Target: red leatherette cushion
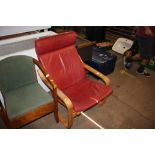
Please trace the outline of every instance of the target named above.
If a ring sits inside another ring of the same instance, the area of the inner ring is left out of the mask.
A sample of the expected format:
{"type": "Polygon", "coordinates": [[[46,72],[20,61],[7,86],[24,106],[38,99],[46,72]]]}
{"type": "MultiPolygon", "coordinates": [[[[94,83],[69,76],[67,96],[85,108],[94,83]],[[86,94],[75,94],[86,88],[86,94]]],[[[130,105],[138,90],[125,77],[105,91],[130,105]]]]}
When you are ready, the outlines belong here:
{"type": "Polygon", "coordinates": [[[43,38],[39,39],[38,38],[35,42],[35,47],[37,54],[38,55],[39,55],[55,51],[59,49],[61,49],[68,46],[75,45],[76,41],[76,33],[74,32],[67,32],[65,33],[64,33],[56,35],[43,38]]]}
{"type": "Polygon", "coordinates": [[[60,88],[64,88],[68,87],[73,84],[85,77],[85,74],[83,66],[80,60],[79,56],[75,47],[76,39],[76,33],[74,32],[68,32],[60,34],[57,35],[39,39],[35,41],[35,47],[37,55],[39,60],[47,71],[51,76],[58,86],[60,88]]]}
{"type": "Polygon", "coordinates": [[[83,111],[93,106],[99,102],[99,101],[104,99],[105,97],[109,96],[112,92],[112,88],[110,87],[108,87],[103,84],[88,78],[85,78],[70,87],[65,89],[63,89],[63,92],[69,97],[72,102],[74,106],[73,106],[75,111],[78,112],[83,111]]]}
{"type": "Polygon", "coordinates": [[[40,60],[43,65],[56,83],[60,89],[62,89],[70,86],[74,84],[79,81],[85,77],[85,72],[82,64],[80,59],[74,46],[70,46],[65,48],[57,50],[58,51],[47,53],[45,54],[40,56],[40,60]]]}

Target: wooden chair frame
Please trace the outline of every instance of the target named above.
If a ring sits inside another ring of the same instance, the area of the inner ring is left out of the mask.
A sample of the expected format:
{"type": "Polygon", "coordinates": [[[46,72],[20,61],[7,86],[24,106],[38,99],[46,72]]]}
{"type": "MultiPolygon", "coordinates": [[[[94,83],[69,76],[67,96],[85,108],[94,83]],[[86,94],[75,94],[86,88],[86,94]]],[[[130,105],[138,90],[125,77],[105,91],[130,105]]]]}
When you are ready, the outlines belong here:
{"type": "MultiPolygon", "coordinates": [[[[0,100],[0,115],[3,121],[7,128],[18,128],[27,124],[48,114],[52,112],[54,112],[54,115],[57,123],[59,121],[58,116],[58,109],[56,101],[56,99],[54,99],[54,101],[47,103],[44,104],[37,108],[32,111],[26,113],[20,116],[18,116],[10,120],[8,117],[7,112],[5,108],[5,98],[4,101],[4,105],[3,105],[0,100]]],[[[44,73],[45,77],[48,75],[41,65],[40,65],[36,59],[33,59],[33,63],[39,68],[40,72],[44,73]]],[[[52,84],[49,80],[46,84],[46,80],[43,80],[44,84],[49,88],[53,95],[54,97],[55,91],[55,87],[51,88],[51,85],[54,86],[54,84],[52,84]]],[[[2,95],[3,97],[3,92],[2,95]]]]}
{"type": "MultiPolygon", "coordinates": [[[[59,121],[67,128],[71,128],[71,127],[73,123],[73,118],[78,115],[80,115],[81,112],[78,112],[78,113],[73,110],[73,105],[71,101],[57,86],[51,77],[46,72],[42,72],[41,70],[38,71],[40,78],[41,76],[42,81],[44,81],[44,83],[48,83],[49,88],[54,91],[53,93],[55,102],[58,104],[59,103],[66,107],[67,113],[67,117],[66,119],[62,116],[60,112],[58,112],[59,121]]],[[[91,67],[86,64],[81,60],[81,61],[83,65],[86,70],[92,73],[98,77],[104,82],[106,86],[109,86],[110,85],[110,81],[109,78],[98,71],[91,67]]]]}

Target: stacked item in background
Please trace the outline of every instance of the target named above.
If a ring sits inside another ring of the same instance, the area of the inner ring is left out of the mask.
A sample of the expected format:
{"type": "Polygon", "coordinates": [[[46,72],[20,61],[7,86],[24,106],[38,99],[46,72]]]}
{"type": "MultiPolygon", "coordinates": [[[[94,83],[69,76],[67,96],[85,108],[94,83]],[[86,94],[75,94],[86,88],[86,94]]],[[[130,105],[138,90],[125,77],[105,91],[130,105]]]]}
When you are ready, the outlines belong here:
{"type": "Polygon", "coordinates": [[[113,54],[112,49],[112,45],[114,45],[110,42],[103,42],[101,43],[97,43],[96,46],[92,46],[91,49],[92,47],[92,58],[90,60],[86,60],[85,63],[89,65],[102,73],[106,75],[112,73],[114,71],[115,65],[117,58],[117,56],[113,54]]]}

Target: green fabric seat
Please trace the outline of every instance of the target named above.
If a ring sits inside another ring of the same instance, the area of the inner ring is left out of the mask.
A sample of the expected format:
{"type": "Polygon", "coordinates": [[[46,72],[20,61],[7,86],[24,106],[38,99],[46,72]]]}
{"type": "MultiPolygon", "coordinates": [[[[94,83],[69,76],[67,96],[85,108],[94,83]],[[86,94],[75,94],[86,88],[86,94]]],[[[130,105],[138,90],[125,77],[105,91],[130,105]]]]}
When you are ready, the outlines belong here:
{"type": "Polygon", "coordinates": [[[8,92],[5,94],[5,98],[6,108],[8,116],[10,119],[23,114],[27,112],[31,111],[36,108],[46,103],[48,103],[52,101],[52,97],[42,89],[40,85],[37,83],[33,83],[35,84],[30,84],[23,87],[21,87],[12,91],[8,92]]]}
{"type": "Polygon", "coordinates": [[[33,58],[31,57],[19,55],[18,56],[14,56],[6,58],[0,61],[0,91],[1,91],[4,98],[5,110],[10,121],[14,117],[19,116],[19,117],[29,112],[31,112],[42,105],[44,105],[50,103],[52,104],[53,99],[51,95],[46,92],[38,83],[36,73],[35,67],[33,62],[33,58]]]}

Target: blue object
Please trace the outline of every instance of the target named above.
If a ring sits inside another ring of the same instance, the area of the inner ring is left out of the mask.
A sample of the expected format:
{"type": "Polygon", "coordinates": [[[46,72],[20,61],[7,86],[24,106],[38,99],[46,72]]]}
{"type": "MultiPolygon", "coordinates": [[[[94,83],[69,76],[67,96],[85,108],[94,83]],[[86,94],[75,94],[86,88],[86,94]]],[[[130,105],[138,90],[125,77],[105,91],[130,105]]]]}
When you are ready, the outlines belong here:
{"type": "Polygon", "coordinates": [[[96,47],[91,47],[93,48],[92,59],[90,60],[85,61],[85,63],[94,68],[102,73],[106,75],[112,73],[114,71],[116,60],[117,60],[117,56],[113,54],[112,55],[112,50],[109,50],[105,51],[105,48],[99,48],[95,46],[96,47]]]}

